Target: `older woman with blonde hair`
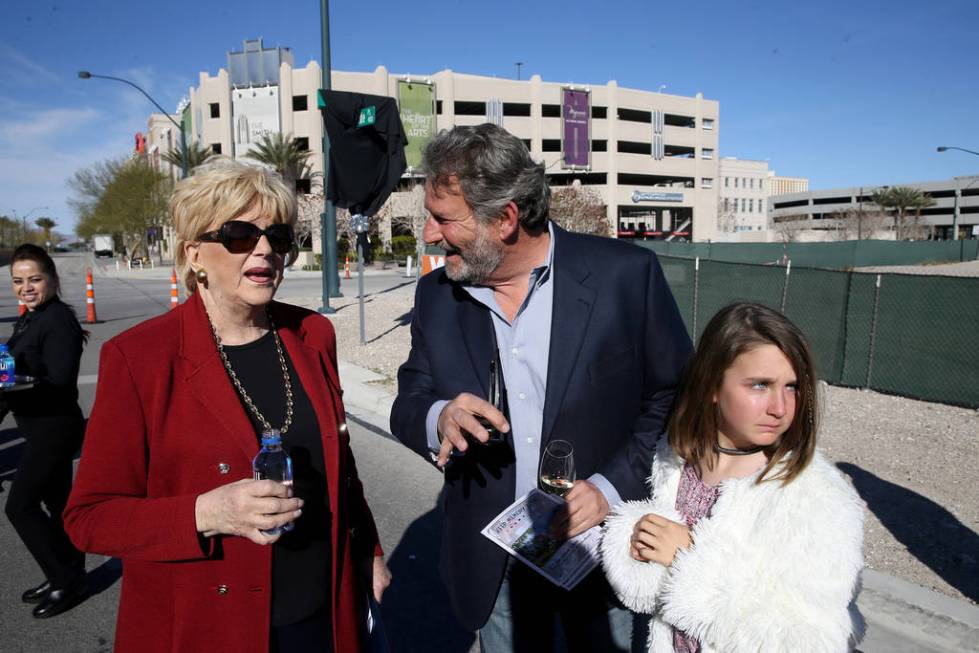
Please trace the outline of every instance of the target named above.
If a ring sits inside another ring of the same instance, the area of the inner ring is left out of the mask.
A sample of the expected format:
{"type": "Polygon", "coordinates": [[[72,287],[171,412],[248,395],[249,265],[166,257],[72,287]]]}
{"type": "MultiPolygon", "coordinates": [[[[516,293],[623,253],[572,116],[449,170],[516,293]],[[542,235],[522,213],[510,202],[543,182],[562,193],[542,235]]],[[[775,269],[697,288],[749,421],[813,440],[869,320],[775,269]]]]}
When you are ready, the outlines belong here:
{"type": "Polygon", "coordinates": [[[207,163],[176,185],[170,207],[177,238],[176,262],[190,296],[178,309],[142,323],[104,343],[101,352],[99,383],[76,481],[64,516],[68,533],[80,549],[122,558],[124,569],[116,636],[116,651],[234,650],[239,651],[355,651],[365,646],[363,609],[370,589],[377,601],[390,580],[351,452],[337,372],[334,331],[329,321],[314,312],[272,301],[285,267],[294,256],[295,196],[278,175],[266,169],[226,160],[207,163]],[[252,478],[251,461],[259,450],[259,434],[275,429],[281,432],[283,447],[293,458],[294,485],[252,478]]]}

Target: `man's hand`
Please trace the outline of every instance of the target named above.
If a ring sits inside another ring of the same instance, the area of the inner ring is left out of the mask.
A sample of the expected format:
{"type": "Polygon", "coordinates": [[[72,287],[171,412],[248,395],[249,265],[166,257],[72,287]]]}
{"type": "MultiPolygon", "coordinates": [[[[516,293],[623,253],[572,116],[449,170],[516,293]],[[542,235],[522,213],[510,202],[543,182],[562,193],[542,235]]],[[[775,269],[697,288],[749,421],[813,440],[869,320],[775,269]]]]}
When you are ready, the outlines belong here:
{"type": "Polygon", "coordinates": [[[375,556],[373,560],[372,571],[372,587],[374,599],[379,603],[381,602],[383,593],[391,583],[392,577],[390,572],[384,561],[383,556],[375,556]]]}
{"type": "Polygon", "coordinates": [[[678,549],[689,547],[692,543],[688,527],[655,514],[646,514],[636,523],[630,542],[630,553],[633,559],[641,562],[646,561],[656,562],[664,566],[671,566],[678,549]]]}
{"type": "Polygon", "coordinates": [[[600,490],[592,483],[586,480],[575,481],[572,488],[565,497],[567,504],[567,510],[563,517],[559,517],[551,526],[551,532],[562,537],[571,538],[603,522],[609,511],[609,504],[600,490]]]}
{"type": "Polygon", "coordinates": [[[510,427],[503,414],[484,399],[468,393],[462,393],[443,408],[436,423],[441,445],[437,461],[439,467],[445,466],[453,449],[463,452],[468,448],[469,444],[466,439],[464,431],[483,444],[487,442],[489,434],[474,415],[482,416],[502,433],[508,432],[510,427]]]}

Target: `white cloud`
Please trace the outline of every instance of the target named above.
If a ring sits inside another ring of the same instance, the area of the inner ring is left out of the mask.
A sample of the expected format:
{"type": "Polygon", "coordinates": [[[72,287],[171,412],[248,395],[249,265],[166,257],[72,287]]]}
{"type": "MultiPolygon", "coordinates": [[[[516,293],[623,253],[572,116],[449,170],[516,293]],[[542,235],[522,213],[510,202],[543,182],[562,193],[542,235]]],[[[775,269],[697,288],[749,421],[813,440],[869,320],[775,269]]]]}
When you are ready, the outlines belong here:
{"type": "Polygon", "coordinates": [[[14,86],[43,86],[60,81],[58,75],[32,60],[11,46],[0,42],[0,84],[14,86]]]}
{"type": "Polygon", "coordinates": [[[78,109],[52,109],[25,115],[0,124],[0,148],[10,153],[21,154],[34,150],[45,150],[49,146],[56,146],[59,139],[64,139],[68,133],[94,122],[102,117],[99,111],[92,108],[82,108],[78,109]]]}

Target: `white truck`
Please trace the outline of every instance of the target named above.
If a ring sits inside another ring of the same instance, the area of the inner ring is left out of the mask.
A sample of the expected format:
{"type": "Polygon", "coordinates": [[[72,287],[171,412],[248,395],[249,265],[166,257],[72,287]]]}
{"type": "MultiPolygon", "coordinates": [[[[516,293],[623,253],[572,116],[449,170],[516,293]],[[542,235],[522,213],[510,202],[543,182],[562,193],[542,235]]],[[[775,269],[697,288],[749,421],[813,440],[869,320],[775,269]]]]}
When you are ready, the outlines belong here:
{"type": "Polygon", "coordinates": [[[112,235],[93,235],[93,248],[95,257],[99,258],[103,257],[112,258],[114,254],[114,243],[112,235]]]}

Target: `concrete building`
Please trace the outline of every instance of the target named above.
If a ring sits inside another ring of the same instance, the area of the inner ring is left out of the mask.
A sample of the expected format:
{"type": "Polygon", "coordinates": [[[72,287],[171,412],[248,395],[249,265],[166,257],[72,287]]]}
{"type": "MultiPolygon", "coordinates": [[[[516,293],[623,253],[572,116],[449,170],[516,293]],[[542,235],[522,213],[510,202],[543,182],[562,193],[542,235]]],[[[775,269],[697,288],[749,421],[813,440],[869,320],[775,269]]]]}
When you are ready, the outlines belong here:
{"type": "MultiPolygon", "coordinates": [[[[524,81],[463,74],[445,70],[427,75],[411,75],[410,79],[434,85],[436,130],[494,120],[526,143],[534,159],[545,162],[552,187],[565,186],[577,181],[596,190],[603,200],[611,230],[624,237],[716,239],[717,227],[719,103],[699,95],[686,97],[619,87],[615,80],[601,85],[574,85],[574,90],[587,93],[588,112],[582,112],[582,122],[588,121],[586,164],[566,166],[562,140],[565,129],[562,104],[572,84],[543,81],[537,74],[524,81]]],[[[265,49],[260,40],[246,41],[243,51],[228,53],[228,68],[213,76],[203,71],[180,118],[190,139],[210,147],[215,151],[239,158],[264,131],[290,133],[312,152],[314,172],[322,172],[323,122],[316,103],[321,76],[319,64],[313,60],[303,68],[295,68],[288,48],[265,49]]],[[[398,97],[400,80],[408,78],[380,66],[372,72],[332,72],[333,89],[398,97]]],[[[166,121],[152,118],[148,127],[150,144],[176,146],[166,131],[166,121]]],[[[413,170],[405,174],[406,185],[410,185],[413,170]]]]}
{"type": "Polygon", "coordinates": [[[768,204],[771,172],[766,161],[743,160],[732,157],[723,157],[720,162],[719,175],[718,230],[716,240],[726,242],[768,242],[768,204]]]}
{"type": "MultiPolygon", "coordinates": [[[[859,237],[895,238],[893,215],[886,215],[872,200],[873,192],[886,186],[869,186],[828,189],[781,195],[772,200],[771,216],[774,230],[792,230],[797,240],[829,240],[852,239],[859,237]],[[864,233],[858,234],[858,228],[864,233]]],[[[935,202],[933,206],[921,210],[920,226],[916,238],[952,239],[952,224],[957,223],[960,238],[979,237],[979,175],[942,180],[901,184],[894,184],[918,189],[928,194],[935,202]]]]}
{"type": "Polygon", "coordinates": [[[774,171],[769,171],[768,185],[769,197],[773,197],[790,193],[799,193],[809,191],[809,182],[808,178],[800,177],[788,177],[776,175],[774,171]]]}

